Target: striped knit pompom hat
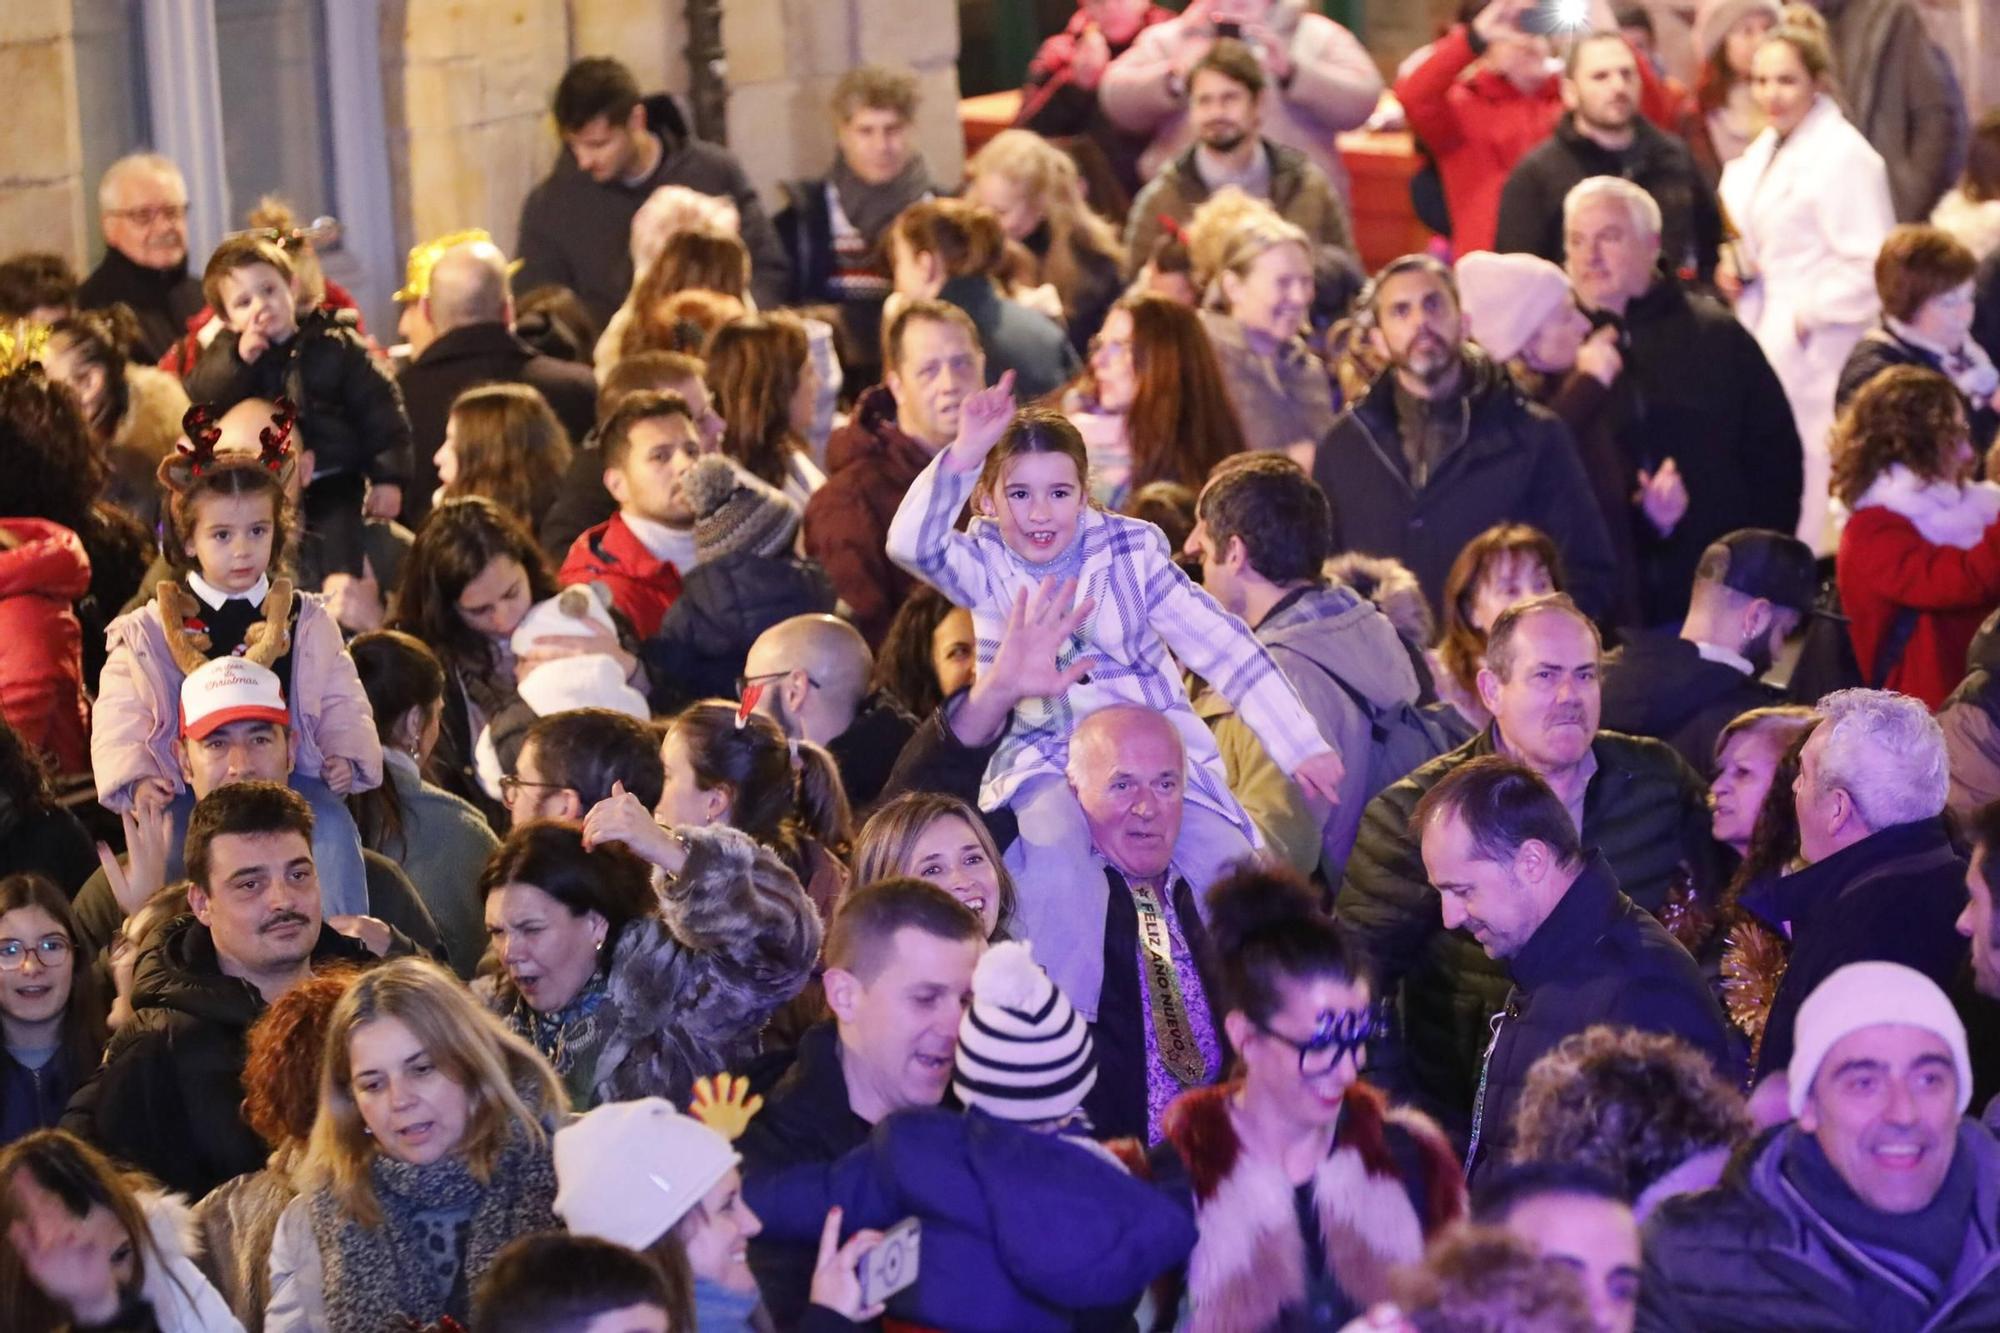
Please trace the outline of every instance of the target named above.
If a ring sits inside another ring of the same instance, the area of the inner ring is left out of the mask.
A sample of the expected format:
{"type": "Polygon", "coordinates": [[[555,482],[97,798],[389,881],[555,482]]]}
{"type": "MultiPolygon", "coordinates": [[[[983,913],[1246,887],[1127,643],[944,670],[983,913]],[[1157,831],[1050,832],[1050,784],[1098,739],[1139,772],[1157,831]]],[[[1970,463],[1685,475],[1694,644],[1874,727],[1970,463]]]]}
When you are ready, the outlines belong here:
{"type": "Polygon", "coordinates": [[[1075,1112],[1096,1081],[1097,1069],[1090,1029],[1033,958],[1028,944],[1009,940],[990,947],[974,971],[972,1003],[960,1025],[952,1088],[962,1104],[1008,1121],[1030,1123],[1059,1120],[1075,1112]]]}

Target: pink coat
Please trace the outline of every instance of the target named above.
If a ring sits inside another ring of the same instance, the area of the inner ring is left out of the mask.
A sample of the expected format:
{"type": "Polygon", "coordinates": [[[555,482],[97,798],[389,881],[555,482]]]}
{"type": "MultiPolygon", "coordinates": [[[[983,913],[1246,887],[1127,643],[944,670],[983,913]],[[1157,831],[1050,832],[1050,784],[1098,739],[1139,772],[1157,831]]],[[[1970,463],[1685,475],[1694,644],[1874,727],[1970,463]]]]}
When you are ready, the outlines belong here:
{"type": "MultiPolygon", "coordinates": [[[[100,804],[121,813],[131,810],[134,784],[145,777],[165,778],[177,792],[184,786],[174,747],[179,735],[179,691],[184,676],[171,657],[156,601],[115,619],[107,631],[109,655],[102,673],[91,733],[91,757],[100,804]]],[[[328,755],[347,759],[355,769],[354,791],[373,789],[383,781],[383,756],[372,710],[336,622],[317,595],[302,593],[291,659],[290,705],[296,747],[295,770],[318,778],[328,755]]]]}

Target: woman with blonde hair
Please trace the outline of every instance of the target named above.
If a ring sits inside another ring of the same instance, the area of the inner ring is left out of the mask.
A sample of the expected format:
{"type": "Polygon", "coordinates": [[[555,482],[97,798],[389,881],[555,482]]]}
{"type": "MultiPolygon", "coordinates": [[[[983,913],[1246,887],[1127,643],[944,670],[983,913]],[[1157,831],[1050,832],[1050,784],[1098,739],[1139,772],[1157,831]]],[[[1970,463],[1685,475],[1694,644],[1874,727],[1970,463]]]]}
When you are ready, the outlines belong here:
{"type": "Polygon", "coordinates": [[[1017,402],[1031,402],[1059,389],[1076,369],[1079,358],[1059,323],[1003,293],[1006,238],[997,215],[990,209],[963,199],[926,199],[903,210],[887,233],[894,285],[893,301],[932,297],[958,307],[972,319],[984,354],[987,384],[995,384],[1009,369],[1015,373],[1017,402]]]}
{"type": "Polygon", "coordinates": [[[1086,352],[1120,290],[1125,251],[1112,224],[1090,208],[1074,160],[1042,136],[1024,129],[1006,129],[989,141],[967,164],[967,197],[993,210],[1009,240],[1018,243],[1036,263],[1031,283],[1048,283],[1057,293],[1070,340],[1080,354],[1086,352]]]}
{"type": "Polygon", "coordinates": [[[320,1078],[319,1111],[307,1146],[302,1194],[285,1209],[272,1244],[270,1301],[264,1327],[272,1333],[377,1333],[406,1319],[425,1326],[447,1315],[462,1322],[470,1316],[470,1289],[514,1236],[556,1227],[550,1129],[569,1109],[560,1085],[545,1060],[486,1011],[454,977],[428,960],[402,959],[380,965],[357,980],[338,1003],[329,1022],[320,1078]]]}
{"type": "Polygon", "coordinates": [[[1717,193],[1739,236],[1724,252],[1715,277],[1718,287],[1733,300],[1739,321],[1754,335],[1787,393],[1804,451],[1805,481],[1797,536],[1822,554],[1835,543],[1828,489],[1836,386],[1848,355],[1881,315],[1874,263],[1896,220],[1885,161],[1844,114],[1835,94],[1832,60],[1824,37],[1790,23],[1771,32],[1754,51],[1751,78],[1753,97],[1768,122],[1742,154],[1724,167],[1717,193]]]}
{"type": "Polygon", "coordinates": [[[571,460],[571,445],[566,431],[541,393],[527,384],[495,383],[468,388],[455,399],[448,414],[444,439],[434,458],[441,487],[435,502],[466,496],[486,496],[533,530],[549,507],[571,460]]]}
{"type": "Polygon", "coordinates": [[[785,311],[766,316],[750,315],[729,321],[713,332],[703,353],[707,381],[726,427],[720,448],[752,475],[781,491],[803,509],[813,492],[825,483],[826,477],[813,461],[806,446],[820,386],[804,322],[785,311]]]}
{"type": "Polygon", "coordinates": [[[1016,890],[984,819],[967,802],[939,792],[911,791],[894,798],[875,811],[856,836],[853,884],[863,886],[894,878],[913,878],[938,885],[979,914],[988,940],[1003,939],[1014,911],[1016,890]]]}
{"type": "Polygon", "coordinates": [[[1307,234],[1262,203],[1227,192],[1206,204],[1190,227],[1189,245],[1198,284],[1207,290],[1202,317],[1249,449],[1283,450],[1310,470],[1317,444],[1329,432],[1335,416],[1331,381],[1325,366],[1302,337],[1315,292],[1314,250],[1307,234]]]}

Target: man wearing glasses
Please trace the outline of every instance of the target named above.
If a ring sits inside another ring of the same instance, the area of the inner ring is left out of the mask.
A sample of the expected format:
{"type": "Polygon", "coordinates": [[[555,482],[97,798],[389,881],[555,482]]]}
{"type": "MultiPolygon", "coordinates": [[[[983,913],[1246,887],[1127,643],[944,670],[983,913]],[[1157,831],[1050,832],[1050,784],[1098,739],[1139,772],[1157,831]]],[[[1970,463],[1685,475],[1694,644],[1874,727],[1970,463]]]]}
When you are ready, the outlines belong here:
{"type": "Polygon", "coordinates": [[[187,190],[180,170],[167,158],[148,153],[123,157],[108,167],[99,185],[99,213],[107,249],[104,259],[79,287],[78,304],[82,309],[96,309],[122,302],[136,314],[141,333],[131,355],[144,365],[159,362],[204,303],[198,279],[188,271],[187,190]]]}
{"type": "Polygon", "coordinates": [[[1438,892],[1445,929],[1466,928],[1489,956],[1505,965],[1513,984],[1502,1011],[1492,1017],[1493,1034],[1480,1074],[1465,1165],[1475,1185],[1505,1162],[1514,1108],[1533,1062],[1571,1035],[1601,1024],[1676,1035],[1707,1056],[1726,1079],[1738,1074],[1721,1011],[1694,960],[1654,917],[1626,897],[1608,863],[1596,849],[1585,850],[1565,804],[1534,770],[1503,755],[1486,755],[1457,767],[1418,801],[1411,823],[1429,880],[1438,892]]]}

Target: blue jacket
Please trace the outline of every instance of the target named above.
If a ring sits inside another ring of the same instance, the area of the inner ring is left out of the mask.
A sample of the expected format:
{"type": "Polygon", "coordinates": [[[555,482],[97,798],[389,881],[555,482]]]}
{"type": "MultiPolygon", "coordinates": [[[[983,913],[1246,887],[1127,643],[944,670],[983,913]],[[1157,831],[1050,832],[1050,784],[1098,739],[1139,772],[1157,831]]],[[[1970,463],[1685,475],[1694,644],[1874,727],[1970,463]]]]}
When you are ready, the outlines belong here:
{"type": "Polygon", "coordinates": [[[23,1065],[7,1050],[0,1048],[0,1147],[36,1130],[56,1126],[76,1085],[66,1050],[61,1049],[37,1071],[23,1065]]]}
{"type": "Polygon", "coordinates": [[[1149,1281],[1186,1259],[1196,1238],[1191,1220],[1174,1202],[1085,1146],[1020,1128],[976,1111],[962,1114],[926,1109],[899,1113],[878,1124],[866,1145],[831,1163],[806,1165],[747,1179],[744,1198],[765,1224],[765,1237],[803,1243],[816,1240],[830,1206],[844,1209],[843,1230],[884,1229],[914,1214],[922,1223],[918,1281],[888,1304],[891,1318],[966,1333],[1033,1333],[1074,1329],[1080,1317],[1135,1303],[1149,1281]]]}

